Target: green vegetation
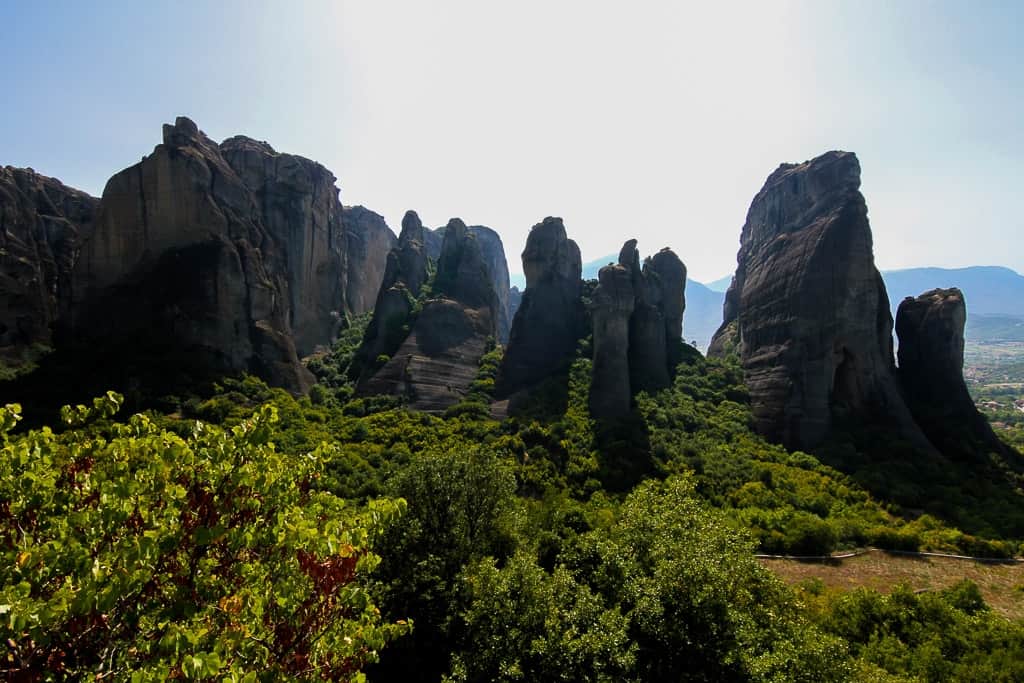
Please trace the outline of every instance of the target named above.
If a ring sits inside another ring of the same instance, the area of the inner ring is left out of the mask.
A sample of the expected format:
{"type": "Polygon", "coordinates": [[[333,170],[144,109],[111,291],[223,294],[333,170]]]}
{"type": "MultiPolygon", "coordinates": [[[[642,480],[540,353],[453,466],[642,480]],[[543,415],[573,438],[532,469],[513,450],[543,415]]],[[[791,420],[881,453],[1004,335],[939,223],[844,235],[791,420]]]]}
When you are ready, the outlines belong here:
{"type": "Polygon", "coordinates": [[[945,590],[916,594],[905,586],[898,586],[888,596],[863,589],[832,597],[804,595],[812,600],[814,619],[822,629],[848,643],[863,675],[873,680],[918,681],[1024,681],[1024,623],[1008,621],[993,614],[985,604],[976,586],[972,582],[965,581],[945,590]]]}
{"type": "MultiPolygon", "coordinates": [[[[769,444],[752,432],[749,401],[736,360],[707,360],[687,346],[672,388],[638,398],[634,414],[610,424],[588,417],[589,345],[585,339],[567,376],[550,378],[510,419],[492,420],[489,408],[502,348],[487,352],[468,397],[441,416],[408,412],[392,397],[353,397],[351,365],[366,322],[355,319],[330,353],[307,360],[320,383],[300,400],[250,377],[221,380],[207,396],[164,400],[165,409],[111,422],[120,399],[110,394],[88,408],[68,409],[64,429],[18,432],[15,407],[0,412],[6,435],[0,473],[0,513],[4,519],[0,630],[14,671],[49,671],[49,680],[180,677],[222,680],[343,679],[486,681],[639,681],[1020,680],[1024,626],[988,610],[972,584],[932,594],[827,591],[812,583],[794,592],[755,559],[754,553],[817,554],[861,546],[1007,556],[1020,552],[1020,538],[983,523],[970,535],[949,520],[990,518],[1005,498],[962,497],[956,514],[899,506],[813,456],[769,444]]],[[[927,482],[898,471],[893,486],[927,482]]]]}
{"type": "Polygon", "coordinates": [[[404,508],[404,501],[376,501],[360,511],[314,485],[324,465],[317,452],[301,457],[278,453],[269,441],[277,420],[275,407],[266,405],[228,430],[204,423],[179,424],[183,436],[162,429],[142,414],[121,423],[108,423],[122,399],[112,392],[89,407],[66,408],[63,419],[74,428],[59,435],[47,429],[10,436],[21,412],[14,404],[0,409],[4,451],[0,466],[0,552],[0,635],[7,647],[5,669],[10,680],[100,680],[162,681],[172,678],[243,681],[280,679],[343,680],[354,678],[388,641],[410,630],[407,623],[383,623],[367,591],[365,577],[379,561],[371,545],[404,508]]]}

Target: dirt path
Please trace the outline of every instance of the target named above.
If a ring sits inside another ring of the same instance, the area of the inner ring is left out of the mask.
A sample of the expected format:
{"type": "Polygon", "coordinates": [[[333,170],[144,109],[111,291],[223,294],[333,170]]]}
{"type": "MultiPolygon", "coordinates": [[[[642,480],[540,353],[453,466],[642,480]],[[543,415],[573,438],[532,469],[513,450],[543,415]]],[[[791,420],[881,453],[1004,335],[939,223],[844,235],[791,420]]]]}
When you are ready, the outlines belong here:
{"type": "Polygon", "coordinates": [[[896,555],[873,549],[866,553],[841,559],[811,560],[777,559],[761,558],[761,562],[788,583],[796,584],[809,579],[820,579],[828,588],[846,590],[864,587],[886,592],[899,583],[905,583],[915,590],[936,590],[948,587],[964,579],[969,579],[977,584],[987,604],[995,610],[1011,619],[1024,619],[1024,564],[982,562],[948,557],[896,555]]]}

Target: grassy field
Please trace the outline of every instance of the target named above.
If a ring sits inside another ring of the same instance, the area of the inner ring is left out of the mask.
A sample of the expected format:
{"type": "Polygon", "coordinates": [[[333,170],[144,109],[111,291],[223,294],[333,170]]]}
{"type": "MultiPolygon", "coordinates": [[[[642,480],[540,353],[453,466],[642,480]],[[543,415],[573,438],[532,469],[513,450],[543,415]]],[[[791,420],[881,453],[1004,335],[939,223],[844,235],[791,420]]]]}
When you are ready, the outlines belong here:
{"type": "Polygon", "coordinates": [[[762,563],[788,583],[797,585],[807,581],[820,580],[826,589],[846,591],[861,587],[887,592],[900,583],[905,583],[915,590],[937,590],[951,586],[964,579],[969,579],[978,585],[988,605],[1010,619],[1024,619],[1024,563],[991,563],[949,558],[894,555],[875,550],[849,559],[818,561],[805,561],[774,559],[763,559],[762,563]]]}

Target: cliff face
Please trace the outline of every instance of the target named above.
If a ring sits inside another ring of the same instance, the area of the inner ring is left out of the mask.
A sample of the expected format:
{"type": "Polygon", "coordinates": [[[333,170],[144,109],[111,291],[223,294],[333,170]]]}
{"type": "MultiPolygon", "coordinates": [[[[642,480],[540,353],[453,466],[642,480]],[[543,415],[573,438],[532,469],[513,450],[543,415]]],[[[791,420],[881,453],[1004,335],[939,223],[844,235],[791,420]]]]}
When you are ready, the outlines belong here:
{"type": "Polygon", "coordinates": [[[354,314],[361,314],[372,310],[378,293],[384,278],[387,261],[387,255],[397,244],[397,239],[382,216],[361,206],[343,207],[343,221],[345,228],[347,267],[347,276],[345,294],[348,311],[354,314]]]}
{"type": "MultiPolygon", "coordinates": [[[[400,340],[392,356],[381,358],[364,349],[377,338],[369,329],[359,354],[361,358],[385,361],[382,366],[365,373],[357,391],[363,395],[395,395],[403,397],[411,408],[431,412],[440,412],[459,401],[467,392],[477,373],[480,360],[487,350],[488,339],[495,337],[498,305],[492,283],[493,277],[475,236],[459,219],[452,219],[445,228],[430,298],[422,303],[422,308],[416,315],[410,299],[408,308],[393,315],[381,310],[376,311],[370,326],[395,331],[389,341],[400,340]]],[[[406,237],[405,224],[399,241],[400,247],[389,256],[389,268],[382,287],[397,288],[389,285],[392,264],[401,262],[401,246],[406,237]]],[[[421,248],[414,257],[415,267],[396,267],[395,272],[412,272],[414,281],[419,276],[418,263],[425,263],[425,248],[421,248]]],[[[419,294],[423,281],[417,283],[406,281],[398,288],[419,294]]]]}
{"type": "Polygon", "coordinates": [[[298,358],[332,342],[345,315],[370,309],[384,275],[386,256],[395,239],[379,216],[360,208],[350,211],[347,222],[333,174],[315,161],[275,151],[269,144],[238,135],[218,145],[183,116],[163,129],[163,143],[141,162],[113,176],[107,184],[72,275],[73,296],[67,310],[68,344],[81,351],[107,349],[114,354],[166,355],[184,371],[210,375],[247,371],[294,392],[306,391],[312,379],[298,358]]]}
{"type": "Polygon", "coordinates": [[[299,362],[298,355],[330,340],[344,311],[344,245],[339,204],[333,176],[319,165],[299,157],[278,154],[268,145],[238,136],[218,146],[186,118],[164,127],[164,142],[138,164],[112,177],[104,190],[93,236],[83,243],[81,259],[75,273],[74,337],[78,343],[94,344],[105,339],[133,339],[133,345],[149,350],[167,349],[210,372],[253,372],[296,393],[307,389],[312,378],[299,362]]]}
{"type": "Polygon", "coordinates": [[[633,395],[641,391],[655,391],[667,387],[679,358],[685,297],[686,268],[676,255],[667,248],[645,261],[642,269],[635,240],[628,240],[620,251],[618,263],[603,267],[599,273],[599,284],[593,295],[592,313],[594,336],[594,360],[590,400],[591,415],[598,418],[613,418],[628,414],[633,395]]]}
{"type": "MultiPolygon", "coordinates": [[[[265,256],[274,260],[269,264],[271,277],[284,279],[281,292],[285,297],[282,308],[299,356],[310,354],[318,345],[326,345],[336,336],[341,319],[346,311],[345,303],[348,266],[341,205],[333,174],[318,163],[295,155],[277,153],[270,145],[237,135],[224,141],[218,149],[248,192],[257,211],[254,230],[267,234],[274,249],[264,248],[265,256]]],[[[222,193],[213,192],[214,201],[223,202],[222,193]]]]}
{"type": "Polygon", "coordinates": [[[506,396],[537,383],[552,375],[566,371],[575,353],[577,342],[584,332],[584,312],[581,297],[581,258],[579,248],[567,235],[561,219],[549,217],[531,229],[522,257],[527,286],[516,310],[499,377],[497,392],[499,396],[506,396]]]}
{"type": "MultiPolygon", "coordinates": [[[[491,276],[491,284],[497,298],[497,340],[504,344],[508,342],[512,321],[510,282],[507,260],[502,241],[497,232],[486,226],[473,225],[466,228],[476,239],[491,276]]],[[[443,226],[434,230],[425,230],[425,244],[429,257],[437,261],[440,257],[447,226],[443,226]]]]}
{"type": "Polygon", "coordinates": [[[32,344],[51,345],[53,328],[58,318],[70,305],[73,267],[80,240],[91,233],[98,202],[96,198],[29,169],[9,167],[0,167],[0,355],[8,365],[18,366],[22,355],[32,344]]]}
{"type": "Polygon", "coordinates": [[[725,299],[723,324],[713,340],[709,354],[721,353],[732,345],[739,351],[750,392],[757,430],[770,438],[798,448],[814,446],[826,436],[836,414],[886,418],[909,440],[927,448],[927,443],[910,416],[897,387],[891,337],[892,323],[885,287],[873,261],[872,240],[865,201],[860,192],[860,165],[853,153],[831,152],[800,165],[784,164],[772,174],[752,201],[742,233],[736,273],[725,299]]]}
{"type": "Polygon", "coordinates": [[[403,218],[402,229],[397,244],[388,254],[384,275],[373,309],[373,314],[357,354],[356,366],[360,368],[360,384],[365,386],[379,368],[378,357],[394,355],[408,334],[415,303],[428,276],[428,258],[424,241],[426,232],[416,212],[408,211],[403,218]]]}
{"type": "Polygon", "coordinates": [[[897,312],[896,329],[899,340],[899,376],[908,405],[914,418],[934,445],[947,454],[964,454],[964,437],[996,451],[1004,449],[984,417],[978,412],[966,386],[963,375],[964,349],[964,331],[967,315],[965,300],[961,291],[954,288],[932,290],[917,297],[908,297],[902,301],[897,312]]]}

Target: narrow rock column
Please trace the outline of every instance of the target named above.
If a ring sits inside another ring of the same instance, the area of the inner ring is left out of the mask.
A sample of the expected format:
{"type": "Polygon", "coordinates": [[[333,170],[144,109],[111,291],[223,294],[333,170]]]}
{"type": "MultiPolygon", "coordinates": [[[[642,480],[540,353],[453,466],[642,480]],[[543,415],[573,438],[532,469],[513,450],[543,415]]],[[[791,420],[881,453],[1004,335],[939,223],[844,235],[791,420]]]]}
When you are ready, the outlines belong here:
{"type": "Polygon", "coordinates": [[[631,397],[629,358],[630,318],[635,308],[635,298],[632,269],[622,263],[603,267],[599,273],[599,284],[593,295],[592,311],[594,355],[590,396],[589,400],[591,416],[598,419],[619,417],[629,412],[631,397]]]}
{"type": "Polygon", "coordinates": [[[896,331],[899,338],[899,377],[907,403],[914,418],[928,437],[943,453],[963,455],[974,449],[963,450],[965,437],[978,441],[995,451],[1002,451],[1004,447],[974,404],[963,377],[964,348],[964,331],[967,315],[965,299],[958,288],[932,290],[917,297],[908,297],[901,302],[897,312],[896,331]]]}
{"type": "Polygon", "coordinates": [[[578,246],[568,238],[561,218],[549,216],[531,229],[522,258],[526,287],[513,321],[509,340],[498,379],[497,395],[504,397],[566,371],[571,363],[584,327],[584,312],[581,297],[581,258],[578,246]]]}

